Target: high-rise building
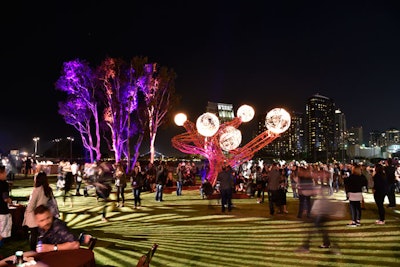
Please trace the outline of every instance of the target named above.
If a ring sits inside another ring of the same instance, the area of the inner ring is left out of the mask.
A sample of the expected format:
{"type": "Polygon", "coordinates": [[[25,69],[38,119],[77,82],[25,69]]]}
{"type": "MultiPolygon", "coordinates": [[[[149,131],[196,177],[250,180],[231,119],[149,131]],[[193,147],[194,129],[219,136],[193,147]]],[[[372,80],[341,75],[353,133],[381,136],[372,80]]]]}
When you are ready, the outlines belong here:
{"type": "Polygon", "coordinates": [[[353,127],[349,128],[348,133],[348,145],[362,145],[363,143],[363,129],[360,125],[359,127],[353,127]]]}
{"type": "Polygon", "coordinates": [[[232,120],[234,117],[234,115],[233,104],[221,103],[211,102],[209,100],[206,109],[206,111],[214,114],[219,118],[221,124],[228,121],[232,120]]]}
{"type": "Polygon", "coordinates": [[[346,118],[344,113],[342,113],[340,109],[336,109],[335,112],[335,119],[334,140],[334,157],[337,159],[341,159],[339,160],[344,161],[346,156],[347,142],[347,135],[346,118]]]}
{"type": "Polygon", "coordinates": [[[316,162],[318,161],[325,162],[331,161],[334,157],[334,140],[335,118],[335,105],[333,100],[325,96],[319,94],[315,94],[309,98],[306,104],[305,129],[307,157],[309,161],[316,162]]]}

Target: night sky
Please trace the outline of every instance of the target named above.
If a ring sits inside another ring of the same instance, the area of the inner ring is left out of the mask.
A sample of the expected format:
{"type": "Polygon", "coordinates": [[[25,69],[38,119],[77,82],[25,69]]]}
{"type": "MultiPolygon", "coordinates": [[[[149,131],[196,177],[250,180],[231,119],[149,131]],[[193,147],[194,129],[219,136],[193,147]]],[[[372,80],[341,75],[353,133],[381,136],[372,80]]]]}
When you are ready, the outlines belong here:
{"type": "MultiPolygon", "coordinates": [[[[11,149],[34,150],[33,136],[41,137],[39,146],[45,146],[51,139],[73,136],[79,140],[79,135],[73,127],[66,124],[58,113],[57,102],[63,100],[63,93],[56,91],[54,84],[61,74],[63,62],[79,58],[89,61],[95,67],[108,56],[130,59],[135,56],[147,56],[149,60],[174,69],[177,74],[176,90],[181,96],[180,111],[186,112],[190,120],[194,121],[204,112],[208,101],[234,104],[235,110],[242,104],[254,105],[257,115],[276,107],[303,112],[307,98],[316,93],[332,98],[340,110],[346,114],[347,127],[362,126],[364,130],[364,143],[368,141],[368,133],[373,130],[383,131],[389,128],[400,128],[399,112],[400,86],[400,4],[396,1],[256,1],[53,1],[45,4],[37,1],[24,4],[17,2],[7,3],[12,8],[4,9],[1,17],[2,39],[1,59],[3,67],[0,75],[2,81],[0,147],[4,151],[11,149]]],[[[155,149],[165,154],[179,153],[170,143],[171,137],[185,131],[171,122],[170,127],[159,129],[155,149]]],[[[148,142],[144,141],[142,151],[148,150],[148,142]]],[[[253,131],[242,124],[241,131],[253,131]]]]}

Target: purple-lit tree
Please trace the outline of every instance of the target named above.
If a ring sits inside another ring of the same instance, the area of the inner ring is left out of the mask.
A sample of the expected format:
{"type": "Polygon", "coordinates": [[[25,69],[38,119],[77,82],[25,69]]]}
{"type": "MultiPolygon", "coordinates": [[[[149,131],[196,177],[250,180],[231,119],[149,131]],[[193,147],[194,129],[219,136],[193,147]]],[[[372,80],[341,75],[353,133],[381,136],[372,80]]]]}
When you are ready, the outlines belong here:
{"type": "Polygon", "coordinates": [[[157,64],[145,64],[145,74],[142,78],[144,86],[141,86],[142,91],[144,92],[148,116],[148,123],[150,146],[150,162],[153,163],[155,155],[155,141],[158,127],[162,125],[165,121],[166,116],[172,107],[171,103],[176,101],[175,94],[175,83],[176,75],[174,71],[164,67],[158,68],[157,64]]]}
{"type": "Polygon", "coordinates": [[[100,129],[104,129],[102,136],[106,142],[109,150],[113,152],[116,162],[125,159],[133,164],[127,166],[127,172],[134,166],[139,156],[139,149],[142,143],[145,130],[148,126],[151,141],[152,161],[154,160],[154,142],[158,127],[162,124],[174,98],[174,85],[175,73],[165,68],[156,71],[155,64],[148,64],[148,57],[135,57],[128,63],[122,59],[106,58],[94,72],[85,61],[76,60],[64,63],[62,75],[56,83],[56,88],[68,94],[67,100],[59,105],[59,113],[64,116],[65,121],[73,126],[80,132],[84,146],[90,153],[91,160],[100,160],[100,129]],[[98,115],[101,110],[103,115],[101,122],[98,115]],[[94,141],[91,135],[95,135],[94,141]],[[94,151],[96,155],[92,156],[94,151]]]}
{"type": "Polygon", "coordinates": [[[89,153],[91,161],[100,160],[101,156],[100,147],[100,135],[99,124],[98,107],[96,97],[97,88],[96,83],[97,80],[87,61],[77,59],[63,64],[62,74],[55,84],[55,88],[68,94],[67,101],[59,103],[59,114],[63,116],[66,123],[75,127],[80,133],[83,145],[89,153]]]}
{"type": "MultiPolygon", "coordinates": [[[[137,110],[138,104],[138,90],[136,72],[132,65],[126,63],[123,59],[107,58],[102,63],[98,69],[97,75],[102,84],[104,100],[104,107],[103,118],[108,130],[104,137],[107,142],[110,151],[114,152],[116,163],[126,157],[130,163],[130,142],[133,136],[137,137],[133,146],[137,152],[143,139],[143,131],[140,130],[141,126],[136,122],[132,124],[132,114],[137,110]]],[[[137,157],[135,157],[135,162],[137,157]]]]}

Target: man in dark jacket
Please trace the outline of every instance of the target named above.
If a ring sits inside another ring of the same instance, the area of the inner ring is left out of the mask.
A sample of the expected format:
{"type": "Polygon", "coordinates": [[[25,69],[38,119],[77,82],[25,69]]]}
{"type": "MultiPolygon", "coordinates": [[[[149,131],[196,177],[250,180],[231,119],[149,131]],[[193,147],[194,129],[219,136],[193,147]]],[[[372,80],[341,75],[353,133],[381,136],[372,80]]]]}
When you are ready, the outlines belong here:
{"type": "Polygon", "coordinates": [[[217,178],[217,182],[219,182],[220,186],[219,188],[221,196],[221,208],[222,212],[225,212],[225,207],[227,207],[229,212],[232,210],[232,197],[234,185],[234,179],[232,175],[231,168],[225,165],[222,167],[222,171],[219,172],[217,178]]]}

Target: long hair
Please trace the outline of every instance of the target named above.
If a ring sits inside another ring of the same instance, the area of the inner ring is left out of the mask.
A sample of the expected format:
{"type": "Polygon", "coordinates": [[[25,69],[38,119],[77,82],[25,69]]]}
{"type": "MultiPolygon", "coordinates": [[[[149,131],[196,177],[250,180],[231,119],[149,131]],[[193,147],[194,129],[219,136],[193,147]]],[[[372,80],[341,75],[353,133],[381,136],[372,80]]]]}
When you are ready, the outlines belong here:
{"type": "Polygon", "coordinates": [[[384,176],[386,177],[384,169],[384,166],[381,164],[379,163],[375,165],[375,174],[380,174],[378,175],[384,176]]]}
{"type": "Polygon", "coordinates": [[[46,173],[42,171],[41,171],[36,175],[35,180],[34,187],[38,187],[43,186],[44,192],[46,196],[47,197],[49,198],[53,196],[53,192],[51,187],[50,187],[46,173]]]}

